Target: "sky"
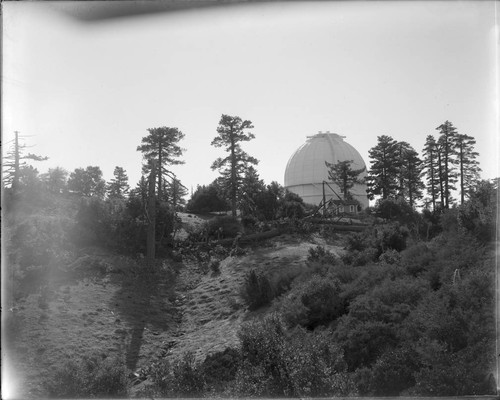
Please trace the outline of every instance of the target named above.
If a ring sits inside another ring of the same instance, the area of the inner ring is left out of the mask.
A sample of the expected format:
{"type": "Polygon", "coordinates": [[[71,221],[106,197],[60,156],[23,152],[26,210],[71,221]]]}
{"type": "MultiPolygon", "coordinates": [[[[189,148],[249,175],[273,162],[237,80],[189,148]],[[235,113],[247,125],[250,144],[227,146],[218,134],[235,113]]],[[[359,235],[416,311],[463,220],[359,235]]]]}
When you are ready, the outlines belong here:
{"type": "MultiPolygon", "coordinates": [[[[111,180],[116,165],[125,168],[133,188],[140,179],[142,156],[136,149],[150,127],[178,127],[185,135],[183,142],[185,164],[170,168],[188,189],[212,182],[219,174],[209,168],[215,159],[224,155],[223,150],[210,146],[222,113],[253,121],[255,140],[243,144],[243,149],[260,161],[257,169],[264,182],[276,181],[282,184],[287,161],[309,136],[325,130],[345,136],[345,141],[354,146],[369,166],[368,150],[377,144],[377,136],[388,135],[399,141],[407,141],[421,153],[427,134],[439,135],[435,128],[448,119],[462,133],[476,137],[483,179],[499,177],[497,107],[497,35],[495,31],[495,2],[488,1],[292,2],[277,2],[224,6],[88,22],[77,18],[48,2],[21,2],[3,2],[3,20],[2,133],[5,152],[16,130],[25,136],[31,152],[49,157],[48,161],[35,163],[40,173],[60,165],[71,173],[75,168],[97,165],[102,169],[105,180],[111,180]]],[[[68,2],[65,7],[93,7],[96,3],[68,2]]]]}

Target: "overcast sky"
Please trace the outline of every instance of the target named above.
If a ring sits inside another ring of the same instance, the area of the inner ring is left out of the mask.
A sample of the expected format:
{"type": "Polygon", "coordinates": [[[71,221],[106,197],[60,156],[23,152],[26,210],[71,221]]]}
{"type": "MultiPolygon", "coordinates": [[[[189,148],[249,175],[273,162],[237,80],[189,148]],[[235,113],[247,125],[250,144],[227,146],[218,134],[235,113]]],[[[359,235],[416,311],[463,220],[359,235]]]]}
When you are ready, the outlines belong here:
{"type": "MultiPolygon", "coordinates": [[[[25,142],[36,146],[29,151],[48,156],[50,160],[36,165],[41,173],[60,165],[69,171],[90,165],[100,165],[106,180],[111,179],[115,165],[125,167],[133,187],[141,176],[141,155],[136,150],[147,128],[166,126],[179,128],[186,136],[183,141],[185,165],[171,168],[188,188],[210,183],[217,175],[209,166],[223,151],[211,146],[221,114],[237,115],[254,123],[255,140],[244,144],[243,148],[260,161],[258,171],[267,184],[274,180],[282,184],[287,160],[309,135],[328,130],[346,136],[345,140],[356,148],[368,164],[368,150],[376,144],[377,136],[385,134],[410,143],[420,153],[427,135],[437,135],[436,127],[448,119],[463,133],[476,137],[484,179],[498,176],[498,140],[496,121],[496,68],[495,5],[493,1],[399,2],[328,2],[324,1],[238,5],[93,22],[85,22],[53,8],[50,3],[3,2],[3,144],[12,139],[14,130],[31,137],[25,142]]],[[[68,5],[83,7],[80,1],[68,5]]]]}

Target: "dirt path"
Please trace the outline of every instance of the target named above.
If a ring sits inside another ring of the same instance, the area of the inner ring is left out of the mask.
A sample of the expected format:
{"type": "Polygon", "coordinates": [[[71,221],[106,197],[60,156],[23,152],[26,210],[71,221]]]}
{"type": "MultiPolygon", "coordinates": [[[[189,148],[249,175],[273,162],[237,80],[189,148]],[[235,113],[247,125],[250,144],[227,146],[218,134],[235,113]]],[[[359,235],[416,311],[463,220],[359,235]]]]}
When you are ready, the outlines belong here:
{"type": "Polygon", "coordinates": [[[220,274],[216,275],[209,273],[201,278],[199,282],[190,290],[185,293],[182,303],[179,308],[182,319],[179,328],[179,337],[175,346],[169,354],[174,358],[188,351],[194,351],[197,361],[203,361],[207,354],[222,351],[227,347],[236,347],[238,343],[238,335],[242,322],[249,319],[249,313],[240,295],[245,276],[251,269],[265,270],[271,275],[287,269],[303,268],[310,248],[320,244],[338,254],[340,247],[326,244],[323,240],[314,238],[305,241],[285,235],[276,238],[268,242],[268,247],[263,247],[247,250],[248,254],[241,257],[229,257],[222,261],[220,268],[220,274]]]}

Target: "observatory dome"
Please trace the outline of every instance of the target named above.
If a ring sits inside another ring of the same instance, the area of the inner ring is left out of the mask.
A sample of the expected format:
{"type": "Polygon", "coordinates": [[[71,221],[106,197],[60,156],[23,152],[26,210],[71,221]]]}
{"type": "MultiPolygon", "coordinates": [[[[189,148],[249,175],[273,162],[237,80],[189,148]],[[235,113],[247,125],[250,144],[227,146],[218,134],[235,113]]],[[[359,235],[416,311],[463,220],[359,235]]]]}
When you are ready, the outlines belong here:
{"type": "MultiPolygon", "coordinates": [[[[293,192],[302,197],[305,203],[318,205],[323,200],[323,181],[328,182],[338,195],[341,195],[340,188],[331,182],[328,176],[328,170],[324,161],[334,164],[340,161],[352,161],[351,167],[353,170],[367,168],[359,152],[351,145],[343,140],[344,137],[334,133],[327,132],[325,133],[319,132],[318,134],[308,137],[306,143],[299,147],[290,158],[287,164],[284,180],[284,185],[289,191],[293,192]]],[[[350,191],[354,199],[360,202],[361,206],[364,208],[368,207],[368,201],[365,184],[355,184],[350,191]]],[[[329,199],[336,195],[330,189],[326,189],[326,195],[329,199]]],[[[359,177],[362,178],[366,176],[366,172],[362,172],[359,177]]]]}

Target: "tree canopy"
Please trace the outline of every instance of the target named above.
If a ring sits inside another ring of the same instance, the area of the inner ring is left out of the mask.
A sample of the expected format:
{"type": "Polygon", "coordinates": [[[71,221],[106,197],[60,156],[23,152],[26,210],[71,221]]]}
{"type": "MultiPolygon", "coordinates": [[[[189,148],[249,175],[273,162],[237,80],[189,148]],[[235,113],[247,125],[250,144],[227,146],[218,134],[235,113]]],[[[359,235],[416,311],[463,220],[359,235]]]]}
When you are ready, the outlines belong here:
{"type": "Polygon", "coordinates": [[[147,129],[150,134],[142,138],[141,145],[137,147],[137,151],[142,152],[145,163],[143,167],[143,173],[149,174],[151,167],[151,161],[156,159],[158,172],[157,174],[157,194],[158,198],[163,200],[164,191],[163,189],[165,184],[170,185],[176,178],[174,173],[168,169],[169,166],[182,164],[185,162],[179,159],[182,155],[185,149],[181,148],[178,143],[186,136],[177,128],[173,128],[165,127],[153,128],[147,129]]]}
{"type": "Polygon", "coordinates": [[[344,161],[340,161],[335,164],[324,161],[328,169],[328,175],[330,180],[338,186],[343,194],[345,200],[352,200],[352,195],[349,190],[357,183],[362,183],[362,179],[358,178],[360,174],[365,171],[366,168],[352,170],[352,166],[353,160],[348,160],[344,161]]]}
{"type": "Polygon", "coordinates": [[[223,158],[217,158],[210,167],[214,170],[219,170],[225,185],[231,205],[232,214],[236,217],[237,203],[239,195],[239,191],[244,174],[250,165],[258,165],[258,160],[244,152],[241,147],[241,142],[249,141],[255,138],[254,134],[248,131],[254,128],[251,121],[247,120],[243,120],[237,116],[231,116],[223,114],[219,122],[217,129],[218,135],[212,140],[211,145],[215,147],[221,147],[229,154],[223,158]]]}

